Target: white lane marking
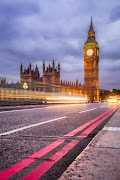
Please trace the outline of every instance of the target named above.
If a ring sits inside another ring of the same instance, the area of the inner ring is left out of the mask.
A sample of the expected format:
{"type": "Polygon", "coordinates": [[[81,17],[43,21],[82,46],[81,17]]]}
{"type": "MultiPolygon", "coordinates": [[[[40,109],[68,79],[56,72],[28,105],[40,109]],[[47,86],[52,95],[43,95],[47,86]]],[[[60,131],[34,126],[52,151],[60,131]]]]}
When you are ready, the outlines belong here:
{"type": "Polygon", "coordinates": [[[92,108],[94,109],[90,109],[83,111],[77,113],[83,113],[89,111],[91,111],[96,109],[98,108],[92,108]]]}
{"type": "Polygon", "coordinates": [[[55,121],[62,119],[64,119],[68,117],[66,116],[62,116],[64,117],[57,118],[43,122],[35,124],[34,124],[27,126],[16,129],[6,132],[0,134],[0,136],[11,134],[16,132],[24,130],[30,128],[38,126],[44,124],[55,121]]]}
{"type": "Polygon", "coordinates": [[[100,108],[106,107],[106,105],[102,106],[100,108]]]}
{"type": "MultiPolygon", "coordinates": [[[[73,103],[72,105],[68,105],[56,106],[48,107],[38,108],[24,109],[16,110],[4,111],[0,111],[0,114],[7,113],[16,112],[18,112],[21,111],[19,112],[24,111],[28,111],[37,110],[41,110],[46,108],[50,109],[48,108],[60,107],[69,106],[73,106],[73,103]]],[[[77,105],[79,104],[74,104],[77,105]]],[[[81,104],[80,103],[80,105],[81,105],[81,104]]]]}
{"type": "Polygon", "coordinates": [[[109,127],[105,126],[102,130],[115,131],[120,131],[120,127],[109,127]]]}

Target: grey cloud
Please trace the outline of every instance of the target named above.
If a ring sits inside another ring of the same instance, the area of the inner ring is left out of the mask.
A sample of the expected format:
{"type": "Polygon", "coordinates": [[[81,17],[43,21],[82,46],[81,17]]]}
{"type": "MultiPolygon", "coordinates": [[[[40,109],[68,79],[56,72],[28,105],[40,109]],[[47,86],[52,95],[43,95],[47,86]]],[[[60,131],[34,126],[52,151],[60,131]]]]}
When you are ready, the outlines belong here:
{"type": "Polygon", "coordinates": [[[119,48],[115,47],[118,48],[114,51],[104,51],[103,49],[103,53],[101,49],[100,57],[103,62],[105,58],[106,62],[107,61],[110,59],[114,61],[118,60],[119,58],[120,60],[120,55],[119,48]]]}
{"type": "Polygon", "coordinates": [[[110,21],[113,21],[120,20],[120,5],[115,7],[111,10],[110,17],[110,21]]]}
{"type": "MultiPolygon", "coordinates": [[[[108,75],[112,71],[113,73],[115,69],[118,73],[119,66],[114,65],[109,67],[108,64],[114,62],[120,59],[119,46],[119,42],[117,32],[115,35],[116,30],[118,26],[113,24],[112,25],[113,20],[118,20],[119,16],[118,7],[117,8],[118,1],[114,0],[114,2],[110,0],[103,0],[99,3],[94,0],[90,1],[86,0],[85,2],[76,0],[47,0],[43,1],[25,0],[15,1],[17,0],[0,0],[0,38],[1,42],[0,47],[0,61],[1,63],[0,74],[5,74],[5,71],[9,73],[10,76],[15,75],[19,78],[19,69],[21,61],[26,68],[30,62],[34,65],[38,63],[41,69],[41,65],[44,59],[47,65],[48,62],[52,62],[53,59],[61,64],[61,75],[62,79],[68,78],[69,79],[76,80],[76,78],[83,82],[83,66],[83,49],[84,43],[87,38],[87,32],[89,28],[90,24],[90,17],[93,16],[93,22],[94,28],[96,32],[96,38],[99,43],[100,47],[100,63],[106,62],[109,63],[104,65],[104,69],[103,70],[100,64],[100,76],[105,87],[110,87],[110,82],[105,84],[105,80],[107,81],[108,77],[104,75],[106,78],[101,74],[101,70],[107,71],[108,75]]],[[[111,80],[116,78],[116,74],[114,74],[111,80]]]]}

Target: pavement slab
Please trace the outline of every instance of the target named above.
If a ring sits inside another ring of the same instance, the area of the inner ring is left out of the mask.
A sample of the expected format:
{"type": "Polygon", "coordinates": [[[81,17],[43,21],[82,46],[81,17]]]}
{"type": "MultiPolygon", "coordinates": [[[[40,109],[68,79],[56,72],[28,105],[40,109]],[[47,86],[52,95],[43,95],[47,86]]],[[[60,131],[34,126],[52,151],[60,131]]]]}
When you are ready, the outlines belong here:
{"type": "Polygon", "coordinates": [[[61,180],[75,180],[76,177],[76,179],[85,180],[119,180],[120,174],[119,168],[120,166],[120,159],[119,155],[120,153],[120,149],[112,149],[112,150],[108,148],[98,148],[90,147],[88,146],[76,159],[69,167],[65,173],[64,173],[60,179],[61,180]]]}
{"type": "Polygon", "coordinates": [[[119,109],[105,126],[94,138],[82,152],[68,168],[59,179],[60,180],[102,180],[119,180],[120,178],[120,129],[120,109],[119,109]],[[117,128],[112,128],[115,127],[117,128]]]}

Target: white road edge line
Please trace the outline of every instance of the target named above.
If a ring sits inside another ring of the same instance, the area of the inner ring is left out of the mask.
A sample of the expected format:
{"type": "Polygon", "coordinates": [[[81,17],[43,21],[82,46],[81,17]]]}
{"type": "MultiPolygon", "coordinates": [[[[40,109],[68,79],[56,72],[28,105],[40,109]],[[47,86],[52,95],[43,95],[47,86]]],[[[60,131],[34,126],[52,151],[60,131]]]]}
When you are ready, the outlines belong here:
{"type": "Polygon", "coordinates": [[[64,119],[68,117],[69,116],[62,116],[64,117],[57,118],[43,122],[35,124],[34,124],[27,126],[16,129],[6,132],[0,134],[0,136],[11,134],[16,132],[24,130],[30,128],[44,124],[55,121],[62,119],[64,119]]]}
{"type": "Polygon", "coordinates": [[[81,113],[93,110],[97,109],[98,108],[95,108],[91,109],[79,112],[77,113],[81,113]]]}

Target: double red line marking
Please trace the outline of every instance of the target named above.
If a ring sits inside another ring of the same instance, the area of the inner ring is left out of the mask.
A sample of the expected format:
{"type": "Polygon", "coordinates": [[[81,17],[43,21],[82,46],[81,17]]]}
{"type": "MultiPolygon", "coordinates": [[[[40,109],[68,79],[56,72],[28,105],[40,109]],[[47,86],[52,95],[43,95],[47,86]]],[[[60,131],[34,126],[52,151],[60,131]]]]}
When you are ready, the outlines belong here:
{"type": "MultiPolygon", "coordinates": [[[[35,161],[48,153],[53,150],[60,145],[66,141],[61,139],[59,140],[57,140],[41,150],[37,152],[25,159],[13,166],[6,170],[1,173],[0,174],[0,179],[2,180],[6,180],[15,174],[21,171],[26,167],[28,167],[35,161]]],[[[26,176],[22,179],[25,180],[36,180],[38,179],[57,162],[64,156],[74,147],[81,141],[79,141],[73,140],[62,148],[62,149],[57,152],[47,160],[42,163],[41,165],[36,168],[26,176]]],[[[118,108],[117,106],[117,108],[109,110],[96,118],[90,121],[76,129],[65,135],[63,136],[66,137],[71,137],[83,130],[84,130],[78,137],[86,137],[101,123],[108,117],[114,113],[118,108]],[[86,128],[88,129],[85,129],[86,128]]]]}
{"type": "Polygon", "coordinates": [[[106,115],[102,118],[93,124],[85,130],[79,135],[76,137],[88,137],[89,134],[99,125],[104,121],[110,116],[114,113],[114,110],[115,112],[117,108],[113,110],[106,115]]]}
{"type": "Polygon", "coordinates": [[[72,137],[73,136],[87,127],[98,120],[105,115],[111,111],[113,110],[110,110],[106,112],[94,119],[84,124],[76,129],[65,135],[63,136],[68,137],[72,137]]]}
{"type": "MultiPolygon", "coordinates": [[[[40,158],[54,149],[66,141],[63,140],[61,139],[59,140],[57,140],[51,144],[39,151],[25,159],[13,166],[6,170],[1,173],[0,174],[0,180],[6,180],[15,174],[21,171],[25,168],[30,166],[30,164],[31,164],[36,161],[36,160],[40,158]]],[[[57,162],[65,155],[75,146],[79,143],[79,141],[73,140],[65,146],[59,151],[52,156],[47,160],[42,163],[41,165],[36,168],[30,173],[25,177],[22,179],[26,180],[28,179],[31,180],[36,180],[38,179],[48,170],[57,162]]]]}
{"type": "Polygon", "coordinates": [[[74,141],[72,141],[61,149],[61,150],[56,153],[52,156],[46,161],[45,161],[39,166],[30,173],[24,178],[21,180],[32,180],[30,179],[34,180],[38,180],[42,175],[46,173],[47,169],[48,170],[57,162],[65,155],[75,146],[80,142],[78,141],[72,140],[74,141]]]}
{"type": "Polygon", "coordinates": [[[74,130],[69,133],[63,136],[67,137],[71,137],[78,133],[79,132],[83,130],[84,130],[79,136],[76,137],[87,137],[94,129],[108,117],[113,114],[113,112],[117,110],[118,108],[117,106],[117,108],[109,110],[106,112],[102,114],[96,118],[88,122],[74,130]],[[88,128],[86,130],[83,129],[88,128]],[[94,125],[91,125],[92,124],[94,125]]]}
{"type": "Polygon", "coordinates": [[[41,150],[37,152],[25,159],[13,166],[6,170],[1,173],[0,174],[0,179],[2,180],[6,180],[15,174],[21,171],[25,168],[30,166],[30,164],[31,164],[37,160],[37,158],[40,158],[54,149],[64,142],[64,140],[58,140],[54,142],[41,150]]]}

